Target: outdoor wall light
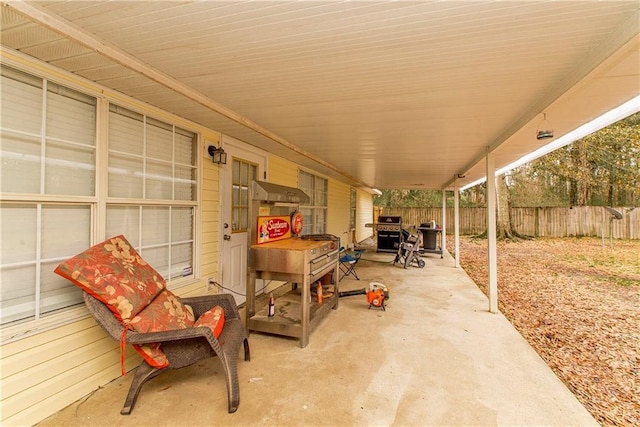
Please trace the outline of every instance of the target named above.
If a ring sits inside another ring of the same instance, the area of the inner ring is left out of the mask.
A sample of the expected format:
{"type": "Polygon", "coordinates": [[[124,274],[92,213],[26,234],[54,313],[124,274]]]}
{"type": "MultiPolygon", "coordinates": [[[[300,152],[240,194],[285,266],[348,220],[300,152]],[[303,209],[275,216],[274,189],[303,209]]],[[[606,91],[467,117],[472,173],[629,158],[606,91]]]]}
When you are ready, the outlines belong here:
{"type": "Polygon", "coordinates": [[[546,118],[546,113],[543,113],[543,120],[539,130],[537,131],[536,138],[539,140],[553,138],[554,136],[554,132],[546,118]]]}
{"type": "Polygon", "coordinates": [[[218,165],[223,164],[223,165],[227,163],[227,154],[221,146],[218,148],[212,145],[210,145],[207,149],[208,153],[212,158],[213,163],[218,165]]]}

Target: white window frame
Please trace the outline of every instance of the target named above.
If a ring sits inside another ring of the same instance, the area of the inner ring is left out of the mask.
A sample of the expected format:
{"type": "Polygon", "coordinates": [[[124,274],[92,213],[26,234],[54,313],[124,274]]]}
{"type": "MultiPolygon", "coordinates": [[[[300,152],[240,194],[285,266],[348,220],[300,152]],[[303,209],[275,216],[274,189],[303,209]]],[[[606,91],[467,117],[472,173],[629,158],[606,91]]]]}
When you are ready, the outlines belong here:
{"type": "Polygon", "coordinates": [[[300,169],[298,171],[298,180],[300,189],[308,195],[310,199],[309,204],[300,204],[300,210],[303,215],[303,230],[302,234],[323,234],[327,232],[328,220],[328,195],[329,188],[328,178],[300,169]],[[313,179],[313,188],[308,188],[304,185],[303,174],[313,179]],[[324,195],[324,204],[318,204],[319,194],[320,190],[324,195]],[[324,182],[324,191],[317,189],[318,180],[324,182]],[[320,224],[320,214],[322,211],[324,222],[320,224]]]}
{"type": "MultiPolygon", "coordinates": [[[[168,286],[172,289],[195,280],[199,268],[196,256],[196,237],[199,201],[198,170],[199,163],[198,156],[199,137],[197,133],[139,111],[123,106],[118,103],[111,103],[109,109],[109,116],[123,112],[139,115],[143,128],[140,155],[128,155],[130,157],[139,159],[142,164],[142,170],[133,170],[127,171],[140,176],[142,187],[141,196],[135,197],[112,196],[107,193],[106,200],[106,218],[109,223],[109,208],[124,207],[138,209],[137,235],[132,236],[130,243],[137,249],[144,259],[146,252],[168,248],[168,266],[164,268],[156,267],[168,282],[168,286]],[[159,123],[171,129],[172,137],[171,160],[161,161],[171,167],[171,177],[161,176],[157,179],[171,182],[171,194],[165,198],[152,198],[148,196],[147,180],[151,180],[154,174],[147,169],[147,163],[158,162],[149,143],[146,129],[150,123],[159,123]],[[145,213],[154,209],[165,209],[169,212],[167,240],[161,243],[156,242],[150,243],[145,243],[143,220],[145,213]],[[172,228],[173,224],[171,212],[175,209],[184,209],[191,208],[191,239],[174,241],[172,228]],[[176,134],[183,131],[192,133],[194,138],[192,150],[192,164],[181,163],[175,158],[176,144],[176,134]],[[175,175],[178,167],[192,167],[191,175],[194,181],[191,200],[182,200],[177,198],[176,185],[180,179],[175,175]],[[178,245],[183,246],[190,243],[191,247],[191,266],[182,268],[179,272],[174,269],[172,258],[174,254],[173,247],[178,245]]],[[[112,140],[110,136],[107,141],[108,155],[127,155],[112,149],[109,145],[112,140]]],[[[114,233],[119,234],[121,230],[108,232],[110,238],[114,233]]],[[[152,264],[152,260],[147,260],[152,264]]]]}
{"type": "Polygon", "coordinates": [[[258,179],[259,164],[243,159],[232,157],[232,176],[231,180],[232,188],[232,194],[231,211],[232,225],[231,229],[232,233],[244,233],[249,232],[250,224],[249,214],[251,201],[249,198],[251,181],[258,179]]]}
{"type": "Polygon", "coordinates": [[[350,188],[350,219],[349,226],[350,232],[354,232],[356,228],[357,216],[357,190],[354,188],[350,188]]]}
{"type": "MultiPolygon", "coordinates": [[[[107,198],[107,155],[108,145],[107,136],[109,95],[105,95],[104,89],[88,81],[81,81],[75,76],[64,73],[46,64],[38,66],[28,59],[18,60],[8,59],[3,65],[43,80],[71,89],[96,99],[95,134],[95,181],[93,195],[86,196],[47,194],[38,194],[0,193],[0,202],[40,205],[53,205],[70,204],[80,206],[90,206],[90,229],[88,237],[91,245],[101,241],[110,236],[105,236],[107,203],[132,203],[130,199],[120,200],[107,198]]],[[[194,198],[189,201],[171,201],[171,205],[181,207],[189,207],[193,215],[192,223],[191,256],[192,270],[189,275],[168,282],[169,287],[173,289],[196,282],[200,277],[200,252],[198,248],[200,237],[200,227],[202,171],[201,135],[192,124],[160,110],[155,114],[145,112],[149,117],[160,116],[160,120],[196,134],[196,141],[194,147],[194,198]]],[[[7,323],[1,327],[0,341],[1,345],[53,329],[85,318],[89,315],[81,302],[45,315],[32,317],[7,323]]],[[[135,100],[118,96],[117,103],[128,109],[135,110],[140,104],[135,100]]],[[[151,206],[168,205],[165,200],[146,200],[141,204],[151,206]]],[[[61,261],[76,253],[59,257],[61,261]]],[[[49,259],[38,259],[37,262],[53,261],[49,259]]],[[[46,94],[46,83],[43,83],[43,90],[46,94]]],[[[35,245],[42,244],[40,239],[35,245]]]]}

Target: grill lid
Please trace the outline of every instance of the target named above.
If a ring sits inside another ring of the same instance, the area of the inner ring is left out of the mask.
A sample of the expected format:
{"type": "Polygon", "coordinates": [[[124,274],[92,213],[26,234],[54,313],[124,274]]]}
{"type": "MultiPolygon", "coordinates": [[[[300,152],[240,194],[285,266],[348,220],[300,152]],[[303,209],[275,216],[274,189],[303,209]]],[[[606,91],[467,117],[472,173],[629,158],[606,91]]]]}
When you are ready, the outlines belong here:
{"type": "Polygon", "coordinates": [[[279,185],[262,181],[252,181],[252,188],[253,200],[272,202],[301,203],[308,203],[310,200],[309,196],[301,190],[297,188],[279,185]]]}
{"type": "Polygon", "coordinates": [[[378,224],[401,224],[402,222],[402,217],[400,216],[386,216],[380,215],[378,218],[378,224]]]}

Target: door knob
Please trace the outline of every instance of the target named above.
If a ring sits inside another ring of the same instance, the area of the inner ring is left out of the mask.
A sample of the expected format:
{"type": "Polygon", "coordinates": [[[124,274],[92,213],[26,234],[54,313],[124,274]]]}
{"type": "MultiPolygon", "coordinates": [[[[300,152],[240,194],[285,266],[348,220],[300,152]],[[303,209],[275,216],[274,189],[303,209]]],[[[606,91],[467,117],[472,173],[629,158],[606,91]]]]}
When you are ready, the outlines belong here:
{"type": "Polygon", "coordinates": [[[229,241],[227,240],[231,240],[231,236],[227,234],[224,234],[223,239],[229,241]]]}

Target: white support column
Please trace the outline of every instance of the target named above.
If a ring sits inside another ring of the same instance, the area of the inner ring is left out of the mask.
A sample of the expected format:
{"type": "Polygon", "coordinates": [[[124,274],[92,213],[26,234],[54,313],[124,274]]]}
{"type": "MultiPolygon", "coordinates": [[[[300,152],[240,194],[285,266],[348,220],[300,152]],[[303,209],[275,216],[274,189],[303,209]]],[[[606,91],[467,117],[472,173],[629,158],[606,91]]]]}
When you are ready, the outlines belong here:
{"type": "Polygon", "coordinates": [[[460,235],[459,212],[459,191],[457,179],[454,182],[454,239],[455,261],[455,267],[460,269],[460,235]]]}
{"type": "Polygon", "coordinates": [[[496,228],[496,194],[495,173],[494,158],[492,153],[487,150],[486,163],[486,191],[487,213],[487,228],[488,250],[488,275],[489,311],[492,313],[498,313],[498,308],[497,270],[497,251],[496,228]]]}
{"type": "Polygon", "coordinates": [[[442,191],[442,221],[441,228],[442,226],[441,241],[441,248],[443,252],[446,251],[446,233],[447,235],[446,226],[447,225],[446,218],[446,202],[447,196],[446,191],[444,188],[442,191]]]}

